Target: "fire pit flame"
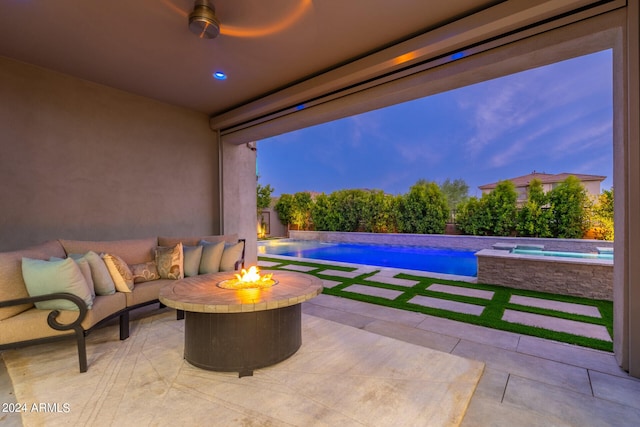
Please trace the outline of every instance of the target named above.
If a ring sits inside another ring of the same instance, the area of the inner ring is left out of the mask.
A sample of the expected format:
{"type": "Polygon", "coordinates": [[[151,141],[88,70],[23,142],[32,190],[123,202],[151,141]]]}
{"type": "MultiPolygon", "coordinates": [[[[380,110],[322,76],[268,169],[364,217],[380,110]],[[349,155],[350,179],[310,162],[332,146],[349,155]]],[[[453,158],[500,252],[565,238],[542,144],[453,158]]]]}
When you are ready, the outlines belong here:
{"type": "Polygon", "coordinates": [[[273,274],[266,274],[262,276],[259,274],[259,270],[256,266],[252,266],[248,270],[242,269],[240,274],[235,274],[235,278],[222,281],[217,284],[220,287],[226,289],[253,289],[257,288],[261,289],[270,287],[278,283],[276,280],[271,278],[273,274]]]}

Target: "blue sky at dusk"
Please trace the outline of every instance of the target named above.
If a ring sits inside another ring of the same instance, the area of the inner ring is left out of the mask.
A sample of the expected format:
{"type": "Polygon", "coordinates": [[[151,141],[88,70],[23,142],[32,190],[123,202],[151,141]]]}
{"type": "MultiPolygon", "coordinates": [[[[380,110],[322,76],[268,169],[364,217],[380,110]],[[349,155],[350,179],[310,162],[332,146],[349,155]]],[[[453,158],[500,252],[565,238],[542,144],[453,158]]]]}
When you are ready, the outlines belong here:
{"type": "Polygon", "coordinates": [[[258,174],[262,185],[270,184],[275,190],[274,195],[304,191],[332,192],[341,189],[379,189],[391,194],[406,193],[419,178],[440,183],[446,179],[464,179],[470,188],[470,195],[481,195],[477,186],[530,173],[534,171],[550,173],[581,173],[607,176],[601,189],[609,189],[613,186],[612,108],[612,52],[608,50],[497,79],[263,140],[258,142],[258,174]]]}

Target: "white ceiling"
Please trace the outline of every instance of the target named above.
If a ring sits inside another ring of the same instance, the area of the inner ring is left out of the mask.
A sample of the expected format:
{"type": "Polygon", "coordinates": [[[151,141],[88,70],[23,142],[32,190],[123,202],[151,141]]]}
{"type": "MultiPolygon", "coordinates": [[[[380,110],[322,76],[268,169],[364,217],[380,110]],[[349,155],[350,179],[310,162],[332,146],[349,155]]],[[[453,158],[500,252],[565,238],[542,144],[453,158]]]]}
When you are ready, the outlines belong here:
{"type": "Polygon", "coordinates": [[[393,0],[212,0],[221,24],[221,35],[213,40],[200,39],[188,31],[187,17],[193,8],[193,0],[3,0],[0,5],[0,55],[8,57],[165,102],[216,115],[399,42],[502,2],[494,0],[393,0]],[[218,69],[228,74],[228,80],[219,81],[212,78],[212,73],[218,69]]]}

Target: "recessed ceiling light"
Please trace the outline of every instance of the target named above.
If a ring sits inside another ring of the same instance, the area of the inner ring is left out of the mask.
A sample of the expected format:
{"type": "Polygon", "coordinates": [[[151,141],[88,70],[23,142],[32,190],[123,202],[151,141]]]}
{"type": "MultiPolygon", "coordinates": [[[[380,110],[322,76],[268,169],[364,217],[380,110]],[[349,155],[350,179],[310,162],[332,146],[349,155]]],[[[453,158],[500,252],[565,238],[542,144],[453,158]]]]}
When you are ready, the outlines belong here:
{"type": "Polygon", "coordinates": [[[221,80],[225,80],[227,79],[227,75],[223,72],[219,71],[217,71],[213,73],[213,77],[216,79],[221,80]]]}

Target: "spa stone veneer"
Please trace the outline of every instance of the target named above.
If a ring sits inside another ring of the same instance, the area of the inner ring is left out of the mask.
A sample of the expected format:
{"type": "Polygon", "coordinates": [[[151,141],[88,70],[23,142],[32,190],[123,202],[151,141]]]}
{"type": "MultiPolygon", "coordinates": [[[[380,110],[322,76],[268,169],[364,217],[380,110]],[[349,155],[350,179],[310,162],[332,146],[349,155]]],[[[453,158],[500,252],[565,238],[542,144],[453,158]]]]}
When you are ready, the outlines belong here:
{"type": "Polygon", "coordinates": [[[613,300],[613,260],[570,258],[513,254],[503,250],[493,250],[485,249],[476,253],[478,269],[477,279],[479,283],[495,284],[513,288],[530,290],[597,299],[613,300]]]}

